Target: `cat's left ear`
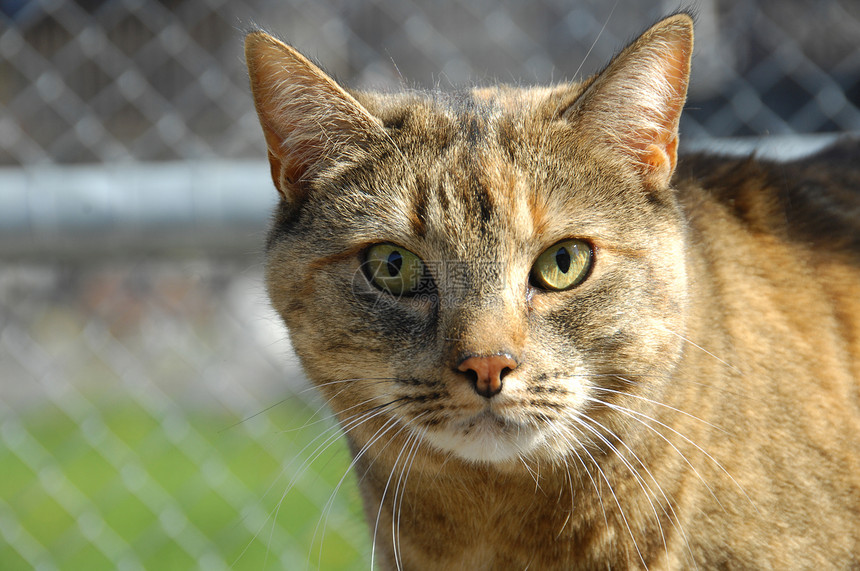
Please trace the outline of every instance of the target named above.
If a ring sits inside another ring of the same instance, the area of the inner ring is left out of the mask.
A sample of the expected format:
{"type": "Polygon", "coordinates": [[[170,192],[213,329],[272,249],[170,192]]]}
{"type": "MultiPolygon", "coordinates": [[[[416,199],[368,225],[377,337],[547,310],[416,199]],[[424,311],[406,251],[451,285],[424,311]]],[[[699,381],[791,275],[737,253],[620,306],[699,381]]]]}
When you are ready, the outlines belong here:
{"type": "Polygon", "coordinates": [[[372,138],[383,134],[381,124],[356,100],[318,67],[293,48],[262,32],[252,32],[246,36],[245,49],[252,94],[267,144],[273,182],[287,204],[295,204],[301,201],[308,191],[308,184],[323,167],[340,157],[348,156],[372,138]]]}
{"type": "Polygon", "coordinates": [[[577,128],[585,130],[587,137],[611,152],[620,153],[633,163],[647,188],[660,189],[667,187],[677,162],[678,129],[680,116],[686,97],[693,46],[693,22],[690,16],[682,13],[667,18],[654,25],[618,55],[591,83],[573,105],[563,113],[563,118],[577,124],[577,128]]]}

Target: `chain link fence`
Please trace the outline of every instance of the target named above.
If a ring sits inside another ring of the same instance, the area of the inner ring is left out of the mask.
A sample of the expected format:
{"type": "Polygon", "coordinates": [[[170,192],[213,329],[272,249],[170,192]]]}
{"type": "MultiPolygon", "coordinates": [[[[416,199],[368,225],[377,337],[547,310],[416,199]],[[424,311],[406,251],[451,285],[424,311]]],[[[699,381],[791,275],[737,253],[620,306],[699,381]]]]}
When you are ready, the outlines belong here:
{"type": "MultiPolygon", "coordinates": [[[[125,0],[1,0],[0,15],[0,165],[260,157],[263,151],[253,110],[249,104],[241,48],[242,31],[259,26],[272,31],[303,49],[352,86],[392,88],[402,84],[445,87],[492,81],[542,83],[590,74],[647,24],[678,7],[676,2],[602,2],[465,0],[421,3],[395,0],[328,1],[125,0]]],[[[852,0],[701,0],[692,4],[698,15],[696,60],[683,133],[693,138],[860,130],[860,5],[852,0]]]]}
{"type": "MultiPolygon", "coordinates": [[[[260,26],[293,43],[346,83],[357,88],[452,87],[491,82],[544,83],[591,74],[643,27],[677,8],[677,2],[532,1],[268,0],[0,0],[0,468],[0,569],[367,569],[370,544],[350,477],[334,496],[349,459],[325,408],[307,388],[280,324],[268,307],[261,282],[261,246],[272,199],[263,142],[249,96],[242,57],[242,32],[260,26]]],[[[698,16],[694,75],[682,127],[682,144],[750,136],[860,132],[860,4],[853,0],[702,0],[693,4],[698,16]]]]}

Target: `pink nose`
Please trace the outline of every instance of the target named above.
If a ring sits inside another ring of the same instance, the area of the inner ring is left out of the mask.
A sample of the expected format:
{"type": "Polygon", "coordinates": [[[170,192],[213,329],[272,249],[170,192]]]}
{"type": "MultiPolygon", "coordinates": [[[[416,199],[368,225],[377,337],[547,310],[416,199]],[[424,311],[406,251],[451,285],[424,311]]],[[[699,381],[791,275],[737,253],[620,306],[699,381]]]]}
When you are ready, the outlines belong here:
{"type": "Polygon", "coordinates": [[[501,391],[503,378],[518,365],[513,358],[504,354],[487,356],[471,356],[464,359],[458,366],[458,370],[467,374],[472,382],[474,390],[479,394],[489,399],[501,391]]]}

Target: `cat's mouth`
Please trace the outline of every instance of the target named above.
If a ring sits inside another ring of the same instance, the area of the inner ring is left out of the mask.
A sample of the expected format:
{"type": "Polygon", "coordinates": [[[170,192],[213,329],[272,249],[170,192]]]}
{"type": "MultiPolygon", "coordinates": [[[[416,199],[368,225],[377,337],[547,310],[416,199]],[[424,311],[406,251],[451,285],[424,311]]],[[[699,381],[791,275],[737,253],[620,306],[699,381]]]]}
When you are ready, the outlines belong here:
{"type": "Polygon", "coordinates": [[[465,460],[494,463],[504,462],[524,456],[534,449],[543,439],[536,427],[523,424],[503,416],[488,407],[473,415],[462,419],[451,420],[436,430],[427,432],[425,438],[433,445],[445,452],[453,452],[465,460]]]}
{"type": "Polygon", "coordinates": [[[510,429],[514,423],[495,412],[491,408],[487,408],[476,414],[464,421],[458,423],[464,434],[467,435],[473,432],[483,430],[494,430],[505,431],[510,429]]]}

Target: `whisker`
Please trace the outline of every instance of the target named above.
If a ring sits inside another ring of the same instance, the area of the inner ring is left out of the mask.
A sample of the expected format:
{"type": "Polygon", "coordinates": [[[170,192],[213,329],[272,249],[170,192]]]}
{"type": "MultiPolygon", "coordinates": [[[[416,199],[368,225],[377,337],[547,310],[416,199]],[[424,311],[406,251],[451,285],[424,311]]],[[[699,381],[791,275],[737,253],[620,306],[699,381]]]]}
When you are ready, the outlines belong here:
{"type": "Polygon", "coordinates": [[[525,459],[521,454],[518,454],[518,458],[527,471],[535,482],[536,490],[539,489],[539,485],[538,476],[532,469],[528,464],[525,459]]]}
{"type": "Polygon", "coordinates": [[[282,405],[290,400],[290,396],[276,402],[257,412],[219,430],[218,430],[217,434],[221,434],[262,415],[277,407],[282,405]]]}
{"type": "MultiPolygon", "coordinates": [[[[322,557],[322,551],[325,529],[327,526],[328,517],[336,495],[346,479],[349,473],[360,460],[379,439],[400,423],[398,419],[394,417],[390,417],[362,447],[360,451],[354,457],[335,487],[323,509],[323,514],[326,519],[322,522],[323,528],[320,540],[320,560],[322,557]]],[[[383,447],[383,451],[397,435],[409,426],[403,425],[383,447]]],[[[313,535],[315,539],[321,521],[319,519],[313,535]]]]}
{"type": "MultiPolygon", "coordinates": [[[[555,539],[558,540],[569,522],[572,514],[574,511],[575,505],[574,499],[575,497],[574,486],[568,463],[567,462],[563,462],[564,467],[571,497],[571,507],[561,527],[556,535],[555,539]]],[[[563,487],[559,485],[559,497],[557,503],[561,503],[563,487]]]]}
{"type": "Polygon", "coordinates": [[[577,69],[573,74],[574,78],[579,74],[582,68],[598,42],[605,30],[614,12],[618,5],[619,0],[616,0],[609,13],[600,30],[586,53],[577,69]]]}
{"type": "MultiPolygon", "coordinates": [[[[707,482],[689,460],[684,453],[680,450],[664,435],[653,427],[635,415],[642,414],[628,408],[596,399],[590,398],[590,400],[611,408],[621,413],[657,434],[662,439],[679,455],[698,477],[706,488],[707,488],[714,499],[723,509],[725,509],[707,482]]],[[[659,422],[645,415],[650,421],[659,422]]]]}
{"type": "Polygon", "coordinates": [[[574,454],[579,461],[586,473],[594,488],[604,516],[604,523],[608,526],[608,518],[602,496],[596,482],[593,477],[576,448],[582,445],[575,436],[571,434],[570,437],[572,436],[575,446],[570,446],[569,448],[574,454]]]}
{"type": "Polygon", "coordinates": [[[661,328],[667,332],[677,337],[703,352],[741,375],[745,374],[739,369],[713,353],[705,349],[688,338],[666,327],[661,325],[661,328]]]}
{"type": "MultiPolygon", "coordinates": [[[[237,563],[257,538],[266,526],[269,520],[274,516],[273,525],[277,518],[277,513],[285,498],[296,482],[305,472],[313,461],[305,460],[299,468],[283,494],[279,500],[276,507],[272,510],[242,551],[233,562],[233,567],[237,563]]],[[[338,426],[332,426],[318,435],[300,450],[294,458],[294,461],[304,456],[304,452],[317,441],[324,437],[328,433],[334,433],[333,436],[326,437],[326,442],[319,446],[315,452],[327,449],[340,434],[338,426]]],[[[278,476],[261,496],[264,498],[271,492],[277,482],[292,464],[292,461],[281,468],[280,474],[278,476]]],[[[274,529],[270,533],[270,541],[274,529]]]]}
{"type": "MultiPolygon", "coordinates": [[[[586,421],[593,423],[619,441],[643,467],[650,476],[662,494],[662,489],[657,482],[651,473],[634,452],[612,431],[593,419],[586,416],[575,415],[571,420],[578,423],[585,428],[594,434],[607,446],[614,452],[616,456],[633,475],[635,480],[644,493],[654,515],[662,540],[664,551],[668,551],[664,530],[658,513],[652,499],[653,491],[646,481],[630,462],[624,456],[618,448],[614,445],[598,430],[589,425],[586,421]]],[[[664,515],[669,517],[667,512],[663,509],[664,515]]],[[[668,498],[663,494],[664,497],[668,503],[668,498]]]]}
{"type": "Polygon", "coordinates": [[[406,493],[406,486],[411,469],[421,442],[427,429],[426,428],[419,433],[413,433],[414,437],[411,448],[404,463],[404,470],[400,470],[403,477],[403,483],[402,488],[399,479],[395,493],[395,501],[392,507],[392,511],[396,510],[396,524],[395,526],[393,514],[393,540],[396,564],[399,570],[402,565],[402,553],[399,548],[400,534],[400,526],[404,497],[406,493]],[[400,494],[399,505],[397,498],[397,489],[400,489],[400,494]],[[405,477],[403,474],[405,469],[405,477]]]}
{"type": "MultiPolygon", "coordinates": [[[[334,426],[318,435],[300,450],[296,455],[296,459],[304,457],[306,450],[319,440],[325,438],[311,454],[307,456],[298,468],[283,492],[276,506],[269,514],[258,530],[240,555],[240,559],[252,542],[258,538],[263,529],[271,519],[272,525],[268,544],[270,544],[281,506],[289,493],[313,463],[340,438],[342,433],[347,433],[357,426],[383,413],[385,408],[400,401],[402,399],[395,399],[347,418],[339,425],[334,426]]],[[[290,464],[281,469],[281,475],[287,470],[290,464]]],[[[265,495],[274,487],[274,481],[265,495]]]]}
{"type": "Polygon", "coordinates": [[[364,383],[375,382],[397,382],[397,377],[380,377],[376,378],[370,377],[356,377],[358,378],[353,378],[330,381],[324,383],[314,384],[299,391],[295,394],[300,395],[310,391],[315,391],[322,387],[334,385],[338,384],[351,383],[360,381],[364,383]]]}
{"type": "MultiPolygon", "coordinates": [[[[283,495],[274,514],[273,523],[277,520],[280,508],[284,499],[298,480],[310,466],[317,459],[336,441],[340,438],[341,433],[334,433],[323,445],[319,446],[307,461],[303,464],[303,468],[290,483],[283,495]]],[[[375,408],[364,414],[358,416],[344,427],[344,433],[382,414],[383,410],[375,408]]],[[[325,518],[327,524],[327,512],[333,502],[333,498],[339,489],[350,470],[360,456],[358,453],[348,467],[323,508],[320,518],[325,518]]],[[[386,426],[394,420],[393,416],[387,420],[374,434],[370,439],[374,442],[388,430],[386,426]]],[[[318,521],[312,537],[311,546],[316,538],[321,519],[318,521]]],[[[372,441],[364,446],[360,452],[362,456],[372,443],[372,441]]],[[[320,550],[324,538],[320,538],[320,550]]],[[[320,561],[322,556],[320,552],[320,561]]]]}
{"type": "MultiPolygon", "coordinates": [[[[677,435],[696,448],[716,465],[738,488],[744,495],[756,511],[760,513],[756,505],[746,491],[722,465],[722,464],[700,446],[678,431],[658,420],[637,411],[632,410],[628,410],[629,414],[643,417],[663,427],[677,435]]],[[[617,405],[611,405],[604,403],[610,406],[619,406],[617,405]]]]}
{"type": "MultiPolygon", "coordinates": [[[[398,497],[403,476],[410,454],[407,450],[412,451],[411,446],[416,436],[416,432],[409,432],[393,465],[390,474],[391,478],[396,471],[399,461],[404,452],[406,452],[406,456],[402,465],[395,484],[393,495],[391,519],[391,535],[392,549],[395,567],[399,571],[401,567],[398,555],[398,550],[396,530],[396,519],[395,515],[397,510],[398,497]]],[[[379,510],[381,512],[383,506],[381,502],[379,510]]]]}
{"type": "MultiPolygon", "coordinates": [[[[384,501],[389,489],[391,481],[397,466],[409,440],[408,438],[406,444],[405,442],[394,462],[391,471],[387,480],[381,497],[379,501],[379,507],[374,527],[374,531],[372,539],[371,556],[371,569],[374,565],[379,525],[381,517],[382,509],[384,505],[384,501]]],[[[394,435],[394,437],[409,426],[404,424],[402,428],[394,435]]]]}
{"type": "MultiPolygon", "coordinates": [[[[332,420],[333,418],[336,422],[340,422],[336,413],[334,413],[312,422],[307,422],[297,429],[292,429],[289,431],[284,431],[284,433],[288,433],[292,431],[299,430],[332,420]]],[[[361,402],[345,408],[340,411],[341,413],[345,413],[357,408],[367,405],[367,404],[378,400],[378,397],[373,396],[361,402]]],[[[316,409],[310,418],[312,418],[329,405],[329,401],[326,401],[316,409]]],[[[347,417],[348,419],[352,417],[347,417]]]]}
{"type": "MultiPolygon", "coordinates": [[[[605,392],[627,396],[652,404],[666,408],[700,422],[725,434],[730,434],[728,431],[690,413],[655,400],[639,395],[628,393],[594,385],[589,388],[605,392]]],[[[622,380],[627,380],[622,377],[617,377],[622,380]]]]}
{"type": "MultiPolygon", "coordinates": [[[[669,440],[660,432],[640,419],[631,414],[633,411],[620,406],[607,403],[603,404],[619,411],[652,431],[665,441],[693,471],[720,507],[725,509],[711,488],[695,467],[683,453],[669,440]]],[[[698,568],[687,536],[682,527],[676,527],[681,534],[685,542],[691,560],[697,568],[698,568]]],[[[680,526],[680,521],[674,509],[666,497],[668,504],[680,526]]]]}
{"type": "MultiPolygon", "coordinates": [[[[626,515],[614,490],[607,476],[596,460],[586,447],[582,447],[582,449],[590,459],[592,463],[598,471],[604,481],[607,485],[616,505],[619,509],[619,513],[637,552],[642,563],[648,568],[637,542],[633,533],[626,515]]],[[[568,428],[572,428],[583,434],[576,427],[572,426],[568,428]]]]}

